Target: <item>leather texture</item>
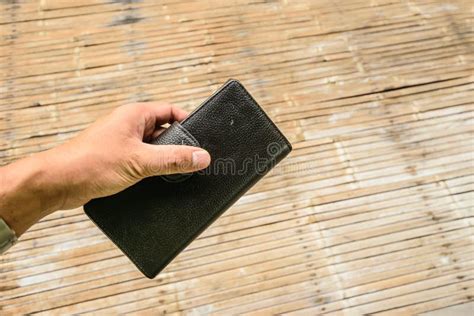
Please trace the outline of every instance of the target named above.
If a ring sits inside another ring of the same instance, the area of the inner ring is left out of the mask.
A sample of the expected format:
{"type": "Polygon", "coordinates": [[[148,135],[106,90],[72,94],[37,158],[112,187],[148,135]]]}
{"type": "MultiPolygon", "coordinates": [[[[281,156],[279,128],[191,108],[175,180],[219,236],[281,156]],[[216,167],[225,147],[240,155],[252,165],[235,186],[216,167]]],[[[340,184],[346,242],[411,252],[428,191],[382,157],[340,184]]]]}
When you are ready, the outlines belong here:
{"type": "Polygon", "coordinates": [[[211,164],[207,169],[191,174],[148,178],[115,195],[90,201],[84,208],[86,213],[95,224],[129,257],[145,276],[153,278],[190,243],[251,187],[291,151],[291,145],[242,85],[237,80],[230,80],[216,92],[182,122],[173,124],[155,140],[154,144],[170,144],[199,146],[207,150],[212,156],[211,164]]]}

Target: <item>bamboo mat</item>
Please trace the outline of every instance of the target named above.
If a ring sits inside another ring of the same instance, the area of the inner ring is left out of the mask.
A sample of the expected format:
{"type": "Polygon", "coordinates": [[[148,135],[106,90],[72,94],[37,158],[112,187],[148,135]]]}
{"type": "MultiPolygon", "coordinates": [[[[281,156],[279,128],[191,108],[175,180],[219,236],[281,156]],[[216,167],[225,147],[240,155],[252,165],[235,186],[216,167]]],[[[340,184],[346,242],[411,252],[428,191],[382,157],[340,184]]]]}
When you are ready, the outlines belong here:
{"type": "Polygon", "coordinates": [[[296,315],[333,314],[416,314],[474,300],[473,249],[473,44],[472,3],[465,1],[350,0],[266,1],[260,0],[196,1],[4,0],[0,2],[0,160],[3,164],[62,143],[114,108],[125,103],[152,100],[170,101],[190,111],[230,77],[241,80],[295,146],[292,154],[216,222],[154,280],[144,278],[121,252],[86,218],[81,209],[54,213],[33,227],[14,248],[0,258],[0,315],[13,315],[30,313],[55,314],[86,313],[181,314],[260,315],[290,313],[296,315]]]}

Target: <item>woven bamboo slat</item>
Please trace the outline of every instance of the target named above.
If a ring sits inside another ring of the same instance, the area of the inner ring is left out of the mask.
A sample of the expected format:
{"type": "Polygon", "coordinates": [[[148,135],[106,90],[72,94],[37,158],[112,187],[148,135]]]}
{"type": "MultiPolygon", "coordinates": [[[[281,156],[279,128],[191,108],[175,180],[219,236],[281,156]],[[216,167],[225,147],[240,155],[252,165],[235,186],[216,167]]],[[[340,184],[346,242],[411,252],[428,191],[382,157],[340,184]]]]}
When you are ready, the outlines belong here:
{"type": "Polygon", "coordinates": [[[283,314],[305,315],[416,314],[474,301],[474,261],[473,234],[474,144],[473,27],[472,4],[468,1],[347,0],[293,1],[236,0],[228,1],[166,0],[162,1],[84,0],[0,0],[0,165],[58,145],[74,136],[99,117],[126,103],[155,100],[172,102],[190,111],[230,77],[241,80],[294,145],[294,152],[198,238],[154,280],[145,279],[112,243],[86,218],[81,209],[56,212],[32,227],[14,248],[0,258],[0,315],[96,313],[256,315],[283,314]]]}

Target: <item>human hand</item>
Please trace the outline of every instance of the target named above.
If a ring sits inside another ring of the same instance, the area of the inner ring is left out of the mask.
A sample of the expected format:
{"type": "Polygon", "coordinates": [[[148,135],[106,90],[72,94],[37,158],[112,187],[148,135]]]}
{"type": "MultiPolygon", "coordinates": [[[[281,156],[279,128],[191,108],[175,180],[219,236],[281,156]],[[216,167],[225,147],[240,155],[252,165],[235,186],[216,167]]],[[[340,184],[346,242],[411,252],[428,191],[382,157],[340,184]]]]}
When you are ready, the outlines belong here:
{"type": "MultiPolygon", "coordinates": [[[[165,124],[183,120],[188,115],[185,111],[167,104],[149,103],[139,103],[122,106],[116,109],[109,115],[100,119],[76,137],[60,146],[19,161],[0,169],[0,215],[13,223],[24,221],[18,218],[31,211],[26,210],[36,209],[36,219],[30,219],[34,222],[45,215],[59,209],[68,209],[81,206],[94,198],[115,194],[146,177],[176,173],[193,172],[207,167],[210,162],[210,156],[205,150],[189,146],[153,145],[145,143],[156,137],[164,130],[161,126],[165,124]]],[[[17,233],[22,232],[33,224],[16,226],[17,233]]]]}
{"type": "Polygon", "coordinates": [[[146,177],[161,175],[196,171],[207,167],[210,162],[210,156],[204,149],[188,146],[164,145],[153,145],[145,143],[155,138],[164,130],[162,125],[176,121],[181,121],[187,117],[187,112],[167,104],[145,103],[140,103],[122,106],[107,116],[99,120],[77,137],[50,153],[60,160],[67,161],[68,166],[64,166],[64,182],[68,183],[67,179],[75,179],[70,184],[64,186],[66,190],[62,208],[67,209],[83,205],[91,199],[110,195],[119,192],[146,177]]]}

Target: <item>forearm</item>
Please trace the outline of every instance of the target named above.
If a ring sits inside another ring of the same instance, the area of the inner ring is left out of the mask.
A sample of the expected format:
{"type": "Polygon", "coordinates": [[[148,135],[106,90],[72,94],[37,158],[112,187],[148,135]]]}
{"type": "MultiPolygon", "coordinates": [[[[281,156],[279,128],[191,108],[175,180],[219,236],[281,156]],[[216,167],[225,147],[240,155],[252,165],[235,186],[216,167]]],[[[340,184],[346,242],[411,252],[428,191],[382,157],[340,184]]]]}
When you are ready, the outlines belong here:
{"type": "Polygon", "coordinates": [[[16,233],[19,236],[40,219],[60,208],[63,202],[63,196],[61,188],[60,178],[55,172],[54,161],[48,161],[50,158],[48,152],[44,152],[18,161],[9,165],[0,168],[0,216],[16,233]]]}

